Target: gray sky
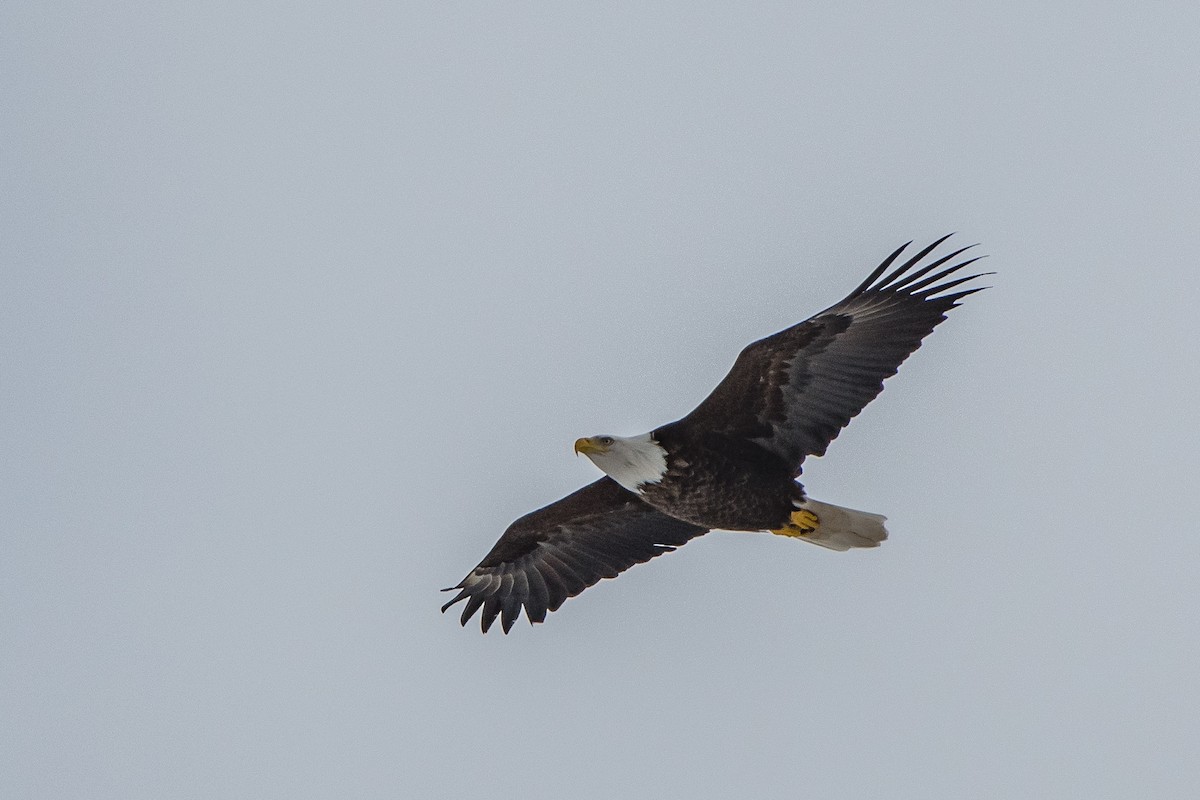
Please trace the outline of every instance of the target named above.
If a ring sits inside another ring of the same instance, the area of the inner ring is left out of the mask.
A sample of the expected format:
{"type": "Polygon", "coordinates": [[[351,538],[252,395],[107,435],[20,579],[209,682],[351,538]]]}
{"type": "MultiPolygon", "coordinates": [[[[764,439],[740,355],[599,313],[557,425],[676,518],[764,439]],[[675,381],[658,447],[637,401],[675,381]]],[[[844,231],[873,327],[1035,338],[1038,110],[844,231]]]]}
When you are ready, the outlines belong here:
{"type": "Polygon", "coordinates": [[[1196,3],[804,4],[239,4],[42,4],[10,4],[1,12],[0,223],[0,796],[30,798],[758,797],[1191,797],[1200,776],[1196,395],[1200,7],[1196,3]],[[742,346],[839,300],[894,246],[953,231],[984,246],[994,287],[958,309],[804,478],[815,497],[888,515],[892,539],[877,551],[836,554],[772,536],[716,534],[587,591],[537,627],[484,637],[436,608],[512,519],[597,477],[569,448],[577,435],[642,432],[687,413],[722,376],[742,346]]]}

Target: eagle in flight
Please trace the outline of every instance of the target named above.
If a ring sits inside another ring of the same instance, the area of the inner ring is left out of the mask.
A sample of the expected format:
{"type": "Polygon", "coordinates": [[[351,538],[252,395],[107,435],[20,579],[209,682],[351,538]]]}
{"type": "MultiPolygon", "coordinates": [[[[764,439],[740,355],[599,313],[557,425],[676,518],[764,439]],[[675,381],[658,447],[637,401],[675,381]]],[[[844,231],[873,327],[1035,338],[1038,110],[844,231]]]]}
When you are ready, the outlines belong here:
{"type": "Polygon", "coordinates": [[[574,450],[587,456],[606,475],[595,482],[512,523],[481,562],[455,587],[456,593],[442,611],[463,600],[462,626],[480,610],[482,631],[487,632],[498,616],[507,634],[523,607],[530,624],[543,622],[547,613],[601,580],[674,549],[711,530],[764,531],[838,550],[878,546],[887,536],[883,516],[809,499],[798,479],[806,456],[821,456],[843,427],[883,390],[882,384],[963,298],[986,287],[954,289],[989,272],[963,277],[955,274],[979,257],[942,268],[970,248],[964,247],[923,264],[946,235],[888,272],[911,242],[891,253],[847,298],[810,318],[746,347],[714,391],[687,416],[643,434],[626,437],[607,434],[577,439],[574,450]]]}

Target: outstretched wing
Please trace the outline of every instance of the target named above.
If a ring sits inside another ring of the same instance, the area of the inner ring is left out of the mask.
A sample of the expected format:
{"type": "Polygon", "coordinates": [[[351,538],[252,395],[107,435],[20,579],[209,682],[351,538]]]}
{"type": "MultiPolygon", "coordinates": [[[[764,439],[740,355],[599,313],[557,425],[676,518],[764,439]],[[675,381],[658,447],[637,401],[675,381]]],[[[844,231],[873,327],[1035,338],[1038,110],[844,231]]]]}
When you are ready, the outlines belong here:
{"type": "Polygon", "coordinates": [[[499,614],[505,634],[519,616],[522,605],[531,624],[543,622],[548,611],[556,611],[564,601],[605,578],[612,578],[632,566],[672,550],[708,530],[660,513],[607,476],[554,503],[524,516],[512,523],[481,563],[454,588],[460,591],[441,608],[443,612],[459,601],[467,600],[460,619],[463,626],[482,607],[481,628],[486,633],[499,614]]]}
{"type": "Polygon", "coordinates": [[[801,463],[807,455],[822,455],[844,426],[881,392],[883,383],[960,300],[984,287],[941,294],[981,275],[949,278],[978,257],[935,271],[970,248],[961,248],[920,267],[919,263],[949,236],[935,242],[881,278],[908,245],[898,248],[857,288],[841,302],[803,322],[745,347],[726,377],[696,409],[677,424],[750,440],[782,457],[799,475],[801,463]]]}

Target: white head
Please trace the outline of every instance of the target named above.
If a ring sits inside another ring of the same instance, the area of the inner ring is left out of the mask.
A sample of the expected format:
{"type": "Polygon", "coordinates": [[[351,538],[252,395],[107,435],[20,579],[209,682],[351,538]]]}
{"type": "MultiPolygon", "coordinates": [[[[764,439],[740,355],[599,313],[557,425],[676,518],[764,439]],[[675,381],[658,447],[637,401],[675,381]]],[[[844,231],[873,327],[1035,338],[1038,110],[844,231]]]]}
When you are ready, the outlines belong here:
{"type": "Polygon", "coordinates": [[[667,469],[666,452],[648,433],[631,437],[622,437],[611,435],[600,435],[578,439],[575,443],[575,452],[587,455],[592,462],[620,485],[633,492],[640,492],[641,485],[660,481],[667,469]]]}

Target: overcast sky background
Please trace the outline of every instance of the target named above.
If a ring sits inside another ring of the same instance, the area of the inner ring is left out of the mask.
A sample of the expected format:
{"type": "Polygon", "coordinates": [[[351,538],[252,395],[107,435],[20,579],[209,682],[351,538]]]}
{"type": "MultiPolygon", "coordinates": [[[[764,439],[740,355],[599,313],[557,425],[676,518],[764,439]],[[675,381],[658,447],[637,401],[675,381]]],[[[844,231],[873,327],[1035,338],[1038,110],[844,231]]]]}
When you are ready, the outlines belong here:
{"type": "Polygon", "coordinates": [[[809,4],[585,3],[72,4],[8,3],[0,14],[0,713],[0,795],[13,798],[794,797],[1192,797],[1200,778],[1197,475],[1200,6],[1194,2],[809,4]],[[968,298],[804,477],[814,497],[888,515],[892,539],[875,552],[832,553],[777,537],[717,533],[587,591],[537,626],[484,636],[436,609],[512,519],[597,477],[570,449],[578,435],[642,432],[687,413],[723,375],[742,346],[836,302],[896,245],[953,231],[988,254],[994,289],[968,298]]]}

